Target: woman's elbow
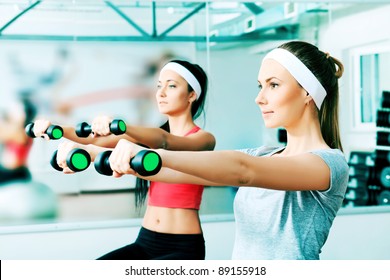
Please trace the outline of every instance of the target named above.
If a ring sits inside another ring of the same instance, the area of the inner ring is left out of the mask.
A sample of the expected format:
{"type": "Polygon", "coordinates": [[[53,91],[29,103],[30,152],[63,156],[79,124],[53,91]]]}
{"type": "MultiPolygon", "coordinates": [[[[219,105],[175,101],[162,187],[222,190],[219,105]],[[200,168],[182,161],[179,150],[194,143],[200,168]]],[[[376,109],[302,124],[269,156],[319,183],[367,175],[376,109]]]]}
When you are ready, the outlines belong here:
{"type": "Polygon", "coordinates": [[[250,167],[249,169],[248,165],[243,162],[240,162],[236,172],[236,179],[235,179],[237,187],[238,186],[251,186],[253,180],[251,180],[252,176],[252,172],[250,172],[250,167]]]}
{"type": "Polygon", "coordinates": [[[155,149],[156,148],[160,148],[168,150],[172,149],[171,148],[170,142],[169,139],[168,134],[163,133],[159,139],[159,141],[157,141],[155,149]]]}
{"type": "Polygon", "coordinates": [[[209,151],[213,151],[215,148],[216,144],[216,140],[214,136],[212,135],[210,135],[210,138],[207,142],[204,150],[209,151]]]}

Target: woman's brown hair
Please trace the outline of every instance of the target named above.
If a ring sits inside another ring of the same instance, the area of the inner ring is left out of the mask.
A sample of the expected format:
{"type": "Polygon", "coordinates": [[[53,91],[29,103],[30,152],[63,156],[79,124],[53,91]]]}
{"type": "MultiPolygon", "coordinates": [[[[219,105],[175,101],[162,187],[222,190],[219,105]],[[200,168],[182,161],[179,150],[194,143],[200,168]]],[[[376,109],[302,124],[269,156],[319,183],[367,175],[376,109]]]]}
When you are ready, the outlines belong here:
{"type": "Polygon", "coordinates": [[[327,94],[318,113],[322,135],[326,143],[332,148],[336,148],[342,150],[342,146],[340,137],[338,113],[339,91],[338,79],[342,76],[344,69],[343,65],[339,60],[320,50],[315,46],[309,43],[301,41],[291,41],[281,45],[278,47],[288,51],[295,55],[315,76],[325,89],[327,94]]]}

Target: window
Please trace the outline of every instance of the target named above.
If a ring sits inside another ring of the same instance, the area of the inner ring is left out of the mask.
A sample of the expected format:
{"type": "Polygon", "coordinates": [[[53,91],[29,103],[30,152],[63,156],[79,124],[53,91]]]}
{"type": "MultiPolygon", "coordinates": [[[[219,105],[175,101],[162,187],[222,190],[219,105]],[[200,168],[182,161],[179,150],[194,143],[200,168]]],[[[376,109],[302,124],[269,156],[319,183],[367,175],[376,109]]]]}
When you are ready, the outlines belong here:
{"type": "Polygon", "coordinates": [[[380,95],[379,88],[379,75],[378,70],[379,63],[378,59],[380,54],[369,54],[360,56],[360,97],[359,95],[360,103],[360,122],[364,124],[369,123],[376,123],[376,114],[377,104],[379,104],[380,95]]]}
{"type": "Polygon", "coordinates": [[[352,77],[353,85],[353,101],[354,107],[352,119],[353,121],[353,128],[356,130],[375,130],[376,126],[376,118],[377,110],[381,107],[382,91],[390,91],[390,84],[386,78],[388,75],[389,70],[387,70],[390,60],[390,46],[380,45],[373,45],[362,48],[354,49],[352,52],[352,60],[354,72],[352,77]]]}

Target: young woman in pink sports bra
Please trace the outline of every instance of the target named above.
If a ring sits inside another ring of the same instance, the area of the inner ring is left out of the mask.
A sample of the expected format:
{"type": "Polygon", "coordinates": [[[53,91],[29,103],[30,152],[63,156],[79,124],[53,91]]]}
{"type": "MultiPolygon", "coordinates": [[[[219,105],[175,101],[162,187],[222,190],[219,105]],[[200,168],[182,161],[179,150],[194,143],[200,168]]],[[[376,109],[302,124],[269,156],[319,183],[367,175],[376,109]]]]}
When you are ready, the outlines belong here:
{"type": "Polygon", "coordinates": [[[34,105],[27,99],[21,99],[16,102],[9,108],[4,116],[0,120],[0,141],[3,147],[0,160],[0,186],[13,181],[27,181],[31,179],[31,175],[27,165],[28,156],[32,145],[32,140],[25,133],[24,127],[28,123],[35,117],[36,109],[34,105]]]}
{"type": "MultiPolygon", "coordinates": [[[[58,164],[63,168],[65,173],[72,173],[66,165],[65,158],[69,151],[76,147],[80,147],[90,152],[92,161],[98,153],[109,148],[114,148],[119,141],[128,141],[141,144],[151,148],[162,148],[172,150],[200,151],[213,150],[215,146],[215,139],[212,134],[199,128],[193,121],[203,112],[208,84],[207,75],[199,65],[180,60],[172,60],[163,67],[160,73],[156,96],[159,111],[168,117],[168,121],[159,128],[148,128],[127,125],[126,135],[115,136],[109,134],[109,124],[113,120],[105,116],[96,118],[92,123],[93,138],[82,139],[76,137],[73,127],[63,127],[65,137],[76,142],[90,145],[82,145],[71,142],[65,142],[59,145],[57,157],[58,164]]],[[[205,259],[205,245],[199,217],[199,210],[204,186],[200,185],[153,183],[137,178],[136,191],[136,206],[142,206],[148,193],[147,206],[139,236],[134,243],[109,253],[98,259],[205,259]]],[[[34,124],[34,134],[38,136],[43,135],[50,122],[39,121],[34,124]]]]}

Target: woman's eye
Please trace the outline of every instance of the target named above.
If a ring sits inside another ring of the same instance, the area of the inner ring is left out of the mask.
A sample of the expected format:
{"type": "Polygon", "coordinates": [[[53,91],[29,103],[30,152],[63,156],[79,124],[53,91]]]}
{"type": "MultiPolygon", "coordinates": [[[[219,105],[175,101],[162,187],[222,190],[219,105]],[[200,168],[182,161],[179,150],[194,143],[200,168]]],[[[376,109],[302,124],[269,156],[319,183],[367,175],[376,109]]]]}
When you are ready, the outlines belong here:
{"type": "Polygon", "coordinates": [[[160,89],[162,87],[159,83],[157,86],[157,89],[160,89]]]}
{"type": "Polygon", "coordinates": [[[280,85],[276,83],[272,83],[270,84],[271,88],[275,88],[279,86],[280,85]]]}
{"type": "Polygon", "coordinates": [[[175,88],[177,86],[173,85],[169,85],[169,88],[175,88]]]}
{"type": "Polygon", "coordinates": [[[262,89],[262,85],[260,84],[258,84],[258,89],[261,90],[262,89]]]}

